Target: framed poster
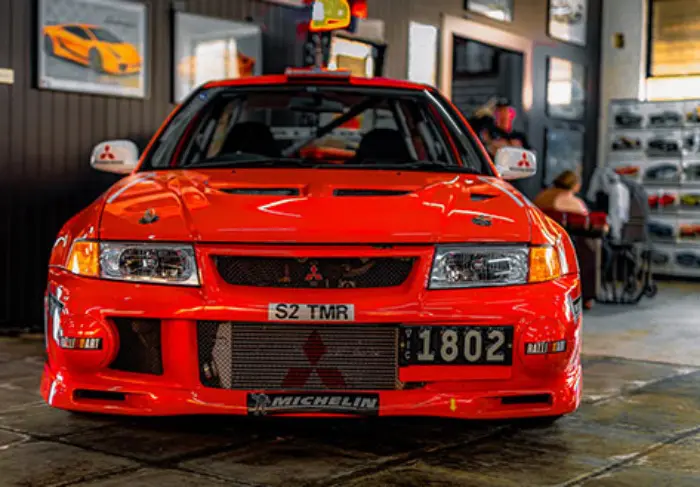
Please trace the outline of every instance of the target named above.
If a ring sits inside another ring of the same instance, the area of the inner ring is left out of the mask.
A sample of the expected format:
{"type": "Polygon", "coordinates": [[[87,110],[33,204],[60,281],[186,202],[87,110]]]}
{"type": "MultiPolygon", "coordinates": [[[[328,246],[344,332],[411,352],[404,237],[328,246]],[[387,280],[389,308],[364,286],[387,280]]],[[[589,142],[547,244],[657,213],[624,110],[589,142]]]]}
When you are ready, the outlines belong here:
{"type": "Polygon", "coordinates": [[[147,97],[148,68],[147,47],[147,9],[145,4],[136,2],[119,0],[39,0],[38,9],[38,88],[76,92],[142,98],[147,97]]]}
{"type": "Polygon", "coordinates": [[[438,50],[438,28],[432,25],[410,22],[409,28],[408,51],[408,80],[415,82],[428,84],[435,87],[437,83],[438,50]]]}
{"type": "Polygon", "coordinates": [[[545,151],[544,164],[544,182],[545,186],[550,186],[556,177],[563,172],[567,170],[571,170],[577,173],[581,178],[583,167],[584,145],[584,131],[582,127],[572,126],[574,127],[559,127],[546,129],[545,151]]]}
{"type": "Polygon", "coordinates": [[[262,31],[258,25],[247,22],[232,21],[181,12],[176,12],[174,22],[174,102],[179,103],[195,88],[211,80],[247,77],[262,74],[262,31]]]}
{"type": "Polygon", "coordinates": [[[585,68],[581,65],[561,58],[549,57],[548,62],[547,103],[547,113],[549,117],[567,120],[580,120],[584,118],[586,97],[585,88],[586,84],[585,75],[585,68]]]}
{"type": "Polygon", "coordinates": [[[548,35],[554,39],[585,47],[587,41],[586,37],[587,25],[588,0],[549,0],[548,21],[548,35]]]}
{"type": "Polygon", "coordinates": [[[513,8],[514,0],[464,0],[464,9],[476,13],[486,16],[493,19],[508,22],[513,22],[513,8]]]}

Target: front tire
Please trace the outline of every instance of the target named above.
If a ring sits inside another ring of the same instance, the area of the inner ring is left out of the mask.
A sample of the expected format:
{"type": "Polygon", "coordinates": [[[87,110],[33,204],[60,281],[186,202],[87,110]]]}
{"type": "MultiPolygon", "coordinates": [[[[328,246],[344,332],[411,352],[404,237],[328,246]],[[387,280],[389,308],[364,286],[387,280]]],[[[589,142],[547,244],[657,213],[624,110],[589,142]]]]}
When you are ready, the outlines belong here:
{"type": "Polygon", "coordinates": [[[102,74],[104,73],[104,67],[102,57],[98,50],[93,48],[89,53],[89,64],[91,69],[97,73],[102,74]]]}

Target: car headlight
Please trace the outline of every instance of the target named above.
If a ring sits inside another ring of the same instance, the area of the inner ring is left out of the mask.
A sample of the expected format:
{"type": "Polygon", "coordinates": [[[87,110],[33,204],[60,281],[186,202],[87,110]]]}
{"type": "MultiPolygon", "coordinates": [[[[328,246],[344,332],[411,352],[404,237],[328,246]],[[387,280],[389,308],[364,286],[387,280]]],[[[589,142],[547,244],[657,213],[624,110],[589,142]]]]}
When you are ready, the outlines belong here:
{"type": "Polygon", "coordinates": [[[505,286],[547,281],[561,277],[561,267],[559,253],[552,247],[498,246],[437,246],[429,283],[429,289],[443,289],[505,286]]]}
{"type": "Polygon", "coordinates": [[[99,277],[111,280],[128,281],[189,286],[198,286],[200,282],[198,270],[193,246],[180,244],[126,243],[79,241],[73,244],[66,267],[74,273],[91,277],[99,277]]]}

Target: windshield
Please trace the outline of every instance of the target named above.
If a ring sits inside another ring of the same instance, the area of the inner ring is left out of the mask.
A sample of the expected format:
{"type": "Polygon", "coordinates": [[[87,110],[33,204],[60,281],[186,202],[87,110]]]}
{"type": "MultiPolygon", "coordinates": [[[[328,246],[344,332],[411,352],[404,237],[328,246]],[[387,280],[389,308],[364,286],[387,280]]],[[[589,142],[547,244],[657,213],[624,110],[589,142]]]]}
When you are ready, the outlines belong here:
{"type": "Polygon", "coordinates": [[[489,165],[476,150],[472,140],[453,118],[449,111],[427,92],[412,90],[371,89],[304,85],[260,88],[216,88],[202,91],[191,99],[175,117],[154,145],[141,170],[159,169],[259,167],[330,168],[342,169],[363,168],[466,172],[491,175],[489,165]]]}
{"type": "Polygon", "coordinates": [[[91,28],[90,30],[98,41],[115,44],[123,43],[123,41],[109,31],[101,28],[91,28]]]}

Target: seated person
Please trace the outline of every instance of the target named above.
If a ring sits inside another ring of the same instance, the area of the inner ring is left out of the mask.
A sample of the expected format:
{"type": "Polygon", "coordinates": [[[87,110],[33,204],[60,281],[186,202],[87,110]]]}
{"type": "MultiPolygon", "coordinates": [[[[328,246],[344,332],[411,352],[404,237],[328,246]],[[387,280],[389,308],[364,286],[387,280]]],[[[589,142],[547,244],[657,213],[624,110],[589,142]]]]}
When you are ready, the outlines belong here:
{"type": "Polygon", "coordinates": [[[567,170],[560,174],[554,181],[552,187],[546,189],[539,193],[534,201],[535,205],[544,210],[551,210],[560,212],[584,215],[588,215],[589,211],[584,201],[576,195],[581,190],[581,184],[578,176],[574,171],[567,170]]]}
{"type": "MultiPolygon", "coordinates": [[[[589,211],[584,201],[576,195],[581,189],[580,179],[574,171],[564,171],[555,179],[553,186],[542,191],[534,200],[534,204],[543,210],[582,215],[588,215],[589,211]]],[[[575,247],[580,266],[582,297],[586,309],[591,309],[595,300],[597,292],[598,269],[597,256],[598,249],[593,240],[581,237],[572,237],[575,247]]]]}

